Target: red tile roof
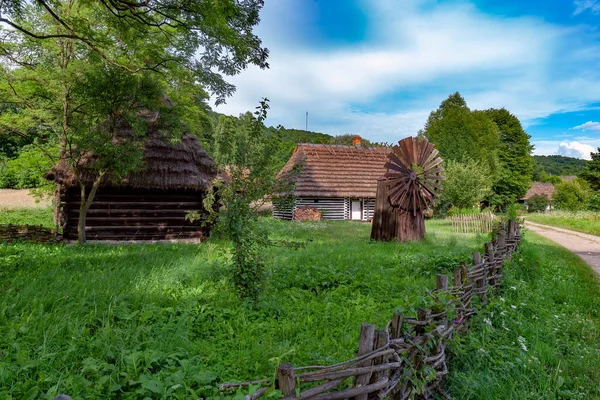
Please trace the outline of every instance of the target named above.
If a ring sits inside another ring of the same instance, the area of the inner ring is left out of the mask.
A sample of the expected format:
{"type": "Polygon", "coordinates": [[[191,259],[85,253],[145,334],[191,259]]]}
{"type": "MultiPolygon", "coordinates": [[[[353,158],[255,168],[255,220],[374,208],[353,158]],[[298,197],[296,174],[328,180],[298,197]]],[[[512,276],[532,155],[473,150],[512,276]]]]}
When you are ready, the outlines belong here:
{"type": "Polygon", "coordinates": [[[377,180],[382,177],[386,171],[385,164],[390,150],[384,147],[370,148],[355,146],[312,144],[297,144],[295,149],[290,159],[278,174],[278,178],[282,179],[290,174],[294,166],[299,165],[301,170],[295,180],[295,188],[292,195],[302,197],[355,197],[375,198],[376,194],[377,180]]]}
{"type": "Polygon", "coordinates": [[[532,186],[529,189],[526,194],[521,200],[526,200],[535,195],[545,195],[548,199],[552,199],[555,189],[554,185],[550,183],[537,182],[533,182],[532,186]]]}

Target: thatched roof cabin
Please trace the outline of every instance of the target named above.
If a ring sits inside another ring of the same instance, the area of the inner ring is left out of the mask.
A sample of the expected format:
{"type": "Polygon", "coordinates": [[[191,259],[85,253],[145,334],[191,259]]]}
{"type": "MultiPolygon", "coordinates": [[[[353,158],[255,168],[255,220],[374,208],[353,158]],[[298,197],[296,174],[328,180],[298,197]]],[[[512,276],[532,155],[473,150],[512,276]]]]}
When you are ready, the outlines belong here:
{"type": "MultiPolygon", "coordinates": [[[[117,182],[109,178],[104,178],[88,213],[86,232],[88,240],[151,240],[189,238],[198,238],[208,235],[208,230],[200,226],[201,220],[193,223],[186,220],[185,216],[189,211],[204,212],[202,201],[213,180],[217,175],[217,169],[213,160],[204,150],[193,135],[187,134],[174,144],[169,138],[149,129],[148,139],[144,143],[142,169],[117,182]]],[[[79,185],[72,166],[63,161],[46,174],[46,178],[61,184],[61,203],[60,216],[64,238],[69,239],[76,239],[80,199],[79,185]]],[[[78,167],[80,176],[87,186],[91,187],[94,179],[93,172],[84,168],[89,161],[82,161],[78,167]]]]}
{"type": "Polygon", "coordinates": [[[298,143],[290,159],[278,174],[278,179],[286,181],[291,180],[295,183],[292,193],[286,193],[296,199],[293,204],[287,201],[274,204],[273,215],[278,218],[291,219],[295,208],[303,206],[311,206],[322,210],[324,218],[338,220],[348,219],[365,220],[372,218],[377,186],[377,180],[386,173],[385,165],[390,149],[383,147],[377,147],[369,148],[360,146],[360,137],[353,146],[314,144],[298,143]]]}

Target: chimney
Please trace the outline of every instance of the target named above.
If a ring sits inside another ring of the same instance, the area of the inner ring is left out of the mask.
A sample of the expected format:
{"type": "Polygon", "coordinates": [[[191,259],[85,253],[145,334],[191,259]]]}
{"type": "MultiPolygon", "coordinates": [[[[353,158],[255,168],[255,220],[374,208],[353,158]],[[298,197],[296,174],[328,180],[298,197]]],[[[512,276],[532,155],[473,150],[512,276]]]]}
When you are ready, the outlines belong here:
{"type": "Polygon", "coordinates": [[[357,136],[353,136],[352,141],[353,145],[356,146],[361,146],[361,144],[362,138],[360,136],[356,135],[357,136]]]}

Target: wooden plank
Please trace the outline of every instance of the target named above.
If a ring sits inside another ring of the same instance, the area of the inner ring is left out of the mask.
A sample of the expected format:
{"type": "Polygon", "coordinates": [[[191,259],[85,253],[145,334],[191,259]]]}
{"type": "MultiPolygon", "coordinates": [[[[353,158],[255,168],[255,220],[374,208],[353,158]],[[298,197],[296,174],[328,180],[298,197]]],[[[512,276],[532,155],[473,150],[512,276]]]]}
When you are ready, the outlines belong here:
{"type": "Polygon", "coordinates": [[[284,397],[295,395],[296,389],[295,391],[296,382],[295,382],[293,366],[291,363],[281,363],[277,368],[277,387],[281,390],[284,397]]]}
{"type": "MultiPolygon", "coordinates": [[[[369,353],[373,351],[375,334],[375,328],[373,324],[363,323],[361,326],[359,345],[357,356],[361,356],[369,353]]],[[[372,373],[367,373],[356,376],[354,387],[359,388],[363,387],[368,384],[372,373]]],[[[358,367],[366,367],[372,365],[372,360],[371,360],[358,364],[358,367]]],[[[356,396],[355,400],[367,400],[367,394],[356,396]]]]}

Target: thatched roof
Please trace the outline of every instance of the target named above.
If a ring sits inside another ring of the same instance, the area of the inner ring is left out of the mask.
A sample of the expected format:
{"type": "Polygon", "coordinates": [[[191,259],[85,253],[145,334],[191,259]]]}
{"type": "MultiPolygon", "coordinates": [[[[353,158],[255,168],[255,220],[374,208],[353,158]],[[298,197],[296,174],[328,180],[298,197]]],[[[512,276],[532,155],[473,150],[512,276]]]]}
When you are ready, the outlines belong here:
{"type": "MultiPolygon", "coordinates": [[[[161,189],[168,190],[177,189],[206,190],[217,174],[217,169],[213,160],[200,145],[196,137],[190,134],[186,134],[176,143],[170,143],[170,139],[153,130],[144,143],[144,162],[141,171],[133,173],[120,182],[114,182],[107,178],[101,185],[105,187],[124,187],[146,189],[161,189]]],[[[78,186],[73,167],[63,160],[45,175],[47,179],[56,181],[67,187],[78,186]]],[[[91,185],[95,177],[93,171],[85,168],[86,161],[79,163],[80,175],[85,183],[91,185]]]]}
{"type": "Polygon", "coordinates": [[[531,197],[535,195],[542,195],[546,197],[551,200],[554,193],[555,189],[554,185],[550,183],[538,182],[533,182],[532,186],[529,189],[526,194],[521,200],[527,200],[531,197]]]}
{"type": "Polygon", "coordinates": [[[376,197],[377,180],[385,174],[386,170],[384,166],[387,161],[387,156],[391,151],[387,148],[370,148],[355,146],[312,144],[297,144],[293,154],[290,159],[278,174],[279,180],[295,179],[295,188],[292,194],[301,197],[358,197],[372,198],[376,197]],[[295,165],[299,168],[297,176],[293,174],[295,165]]]}

